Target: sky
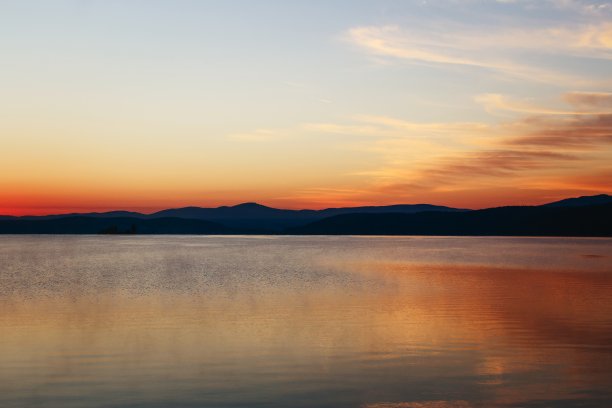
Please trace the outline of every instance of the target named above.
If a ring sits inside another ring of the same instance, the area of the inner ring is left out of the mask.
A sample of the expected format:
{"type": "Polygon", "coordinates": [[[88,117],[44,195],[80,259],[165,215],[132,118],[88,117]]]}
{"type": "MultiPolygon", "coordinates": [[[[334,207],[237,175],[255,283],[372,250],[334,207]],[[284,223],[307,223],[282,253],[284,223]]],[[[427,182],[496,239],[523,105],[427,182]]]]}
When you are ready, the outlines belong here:
{"type": "Polygon", "coordinates": [[[539,204],[571,196],[612,193],[612,0],[445,0],[433,1],[235,0],[59,1],[0,0],[0,214],[24,215],[125,209],[148,212],[171,207],[232,205],[252,201],[280,208],[321,208],[339,206],[427,203],[468,208],[539,204]]]}

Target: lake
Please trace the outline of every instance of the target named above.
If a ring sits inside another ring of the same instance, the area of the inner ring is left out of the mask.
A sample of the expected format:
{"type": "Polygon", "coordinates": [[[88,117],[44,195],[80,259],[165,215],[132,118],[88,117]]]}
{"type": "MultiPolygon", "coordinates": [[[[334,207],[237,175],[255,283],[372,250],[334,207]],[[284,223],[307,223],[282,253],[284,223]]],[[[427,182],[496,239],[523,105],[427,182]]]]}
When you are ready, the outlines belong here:
{"type": "Polygon", "coordinates": [[[580,238],[192,236],[0,236],[0,407],[321,407],[396,408],[547,407],[612,407],[612,239],[580,238]]]}

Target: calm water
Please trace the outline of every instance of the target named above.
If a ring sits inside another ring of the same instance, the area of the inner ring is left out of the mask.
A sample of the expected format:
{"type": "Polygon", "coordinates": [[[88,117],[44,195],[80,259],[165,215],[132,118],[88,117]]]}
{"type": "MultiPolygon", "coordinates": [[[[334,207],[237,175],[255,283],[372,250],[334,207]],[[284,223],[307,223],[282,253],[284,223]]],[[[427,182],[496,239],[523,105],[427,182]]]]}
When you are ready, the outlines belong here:
{"type": "Polygon", "coordinates": [[[0,407],[348,407],[371,408],[526,407],[612,407],[612,239],[396,237],[116,237],[4,236],[0,238],[0,407]]]}

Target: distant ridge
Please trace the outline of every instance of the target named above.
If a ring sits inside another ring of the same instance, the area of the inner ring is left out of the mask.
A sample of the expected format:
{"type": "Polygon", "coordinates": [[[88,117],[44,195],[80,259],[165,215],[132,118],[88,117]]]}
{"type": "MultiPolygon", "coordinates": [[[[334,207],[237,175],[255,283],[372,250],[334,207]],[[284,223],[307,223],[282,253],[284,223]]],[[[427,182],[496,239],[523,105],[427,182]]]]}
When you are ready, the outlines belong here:
{"type": "Polygon", "coordinates": [[[573,198],[569,198],[554,202],[543,205],[549,207],[568,207],[575,206],[596,205],[612,203],[612,196],[605,194],[598,194],[600,195],[588,196],[584,196],[573,198]]]}
{"type": "Polygon", "coordinates": [[[380,213],[393,212],[412,213],[426,211],[466,211],[461,209],[425,204],[406,204],[382,206],[331,208],[320,210],[312,210],[308,209],[300,210],[277,209],[252,202],[248,202],[232,206],[223,206],[211,208],[201,207],[187,207],[163,210],[148,215],[138,214],[137,217],[150,218],[168,217],[179,218],[206,220],[220,223],[231,228],[244,229],[256,229],[271,232],[280,232],[289,227],[299,226],[334,215],[353,213],[380,213]]]}
{"type": "Polygon", "coordinates": [[[73,217],[82,217],[105,218],[127,217],[147,219],[160,218],[173,218],[205,220],[218,222],[233,228],[250,228],[279,231],[287,227],[300,225],[333,215],[358,212],[376,213],[381,212],[406,212],[410,213],[424,211],[467,211],[462,209],[426,204],[406,204],[383,206],[351,207],[330,208],[321,210],[312,210],[308,209],[300,210],[277,209],[253,202],[246,202],[234,206],[204,207],[191,206],[187,207],[168,209],[149,214],[121,210],[117,211],[84,213],[57,214],[36,216],[0,216],[0,220],[16,219],[21,220],[40,220],[73,217]]]}
{"type": "Polygon", "coordinates": [[[0,216],[0,234],[38,233],[55,234],[96,234],[100,233],[119,234],[133,233],[142,234],[350,234],[435,235],[529,235],[612,236],[612,195],[601,194],[567,199],[538,206],[514,207],[503,207],[479,210],[469,210],[426,204],[404,204],[383,206],[344,207],[319,210],[297,210],[277,209],[252,202],[214,208],[188,207],[163,210],[152,214],[124,211],[114,211],[99,213],[82,213],[24,217],[0,216]]]}
{"type": "Polygon", "coordinates": [[[446,213],[442,212],[425,212],[409,214],[392,213],[382,214],[344,214],[323,219],[304,226],[288,229],[286,233],[300,235],[431,235],[520,236],[589,236],[612,237],[612,203],[600,205],[588,206],[548,206],[526,207],[503,207],[463,212],[446,213]]]}

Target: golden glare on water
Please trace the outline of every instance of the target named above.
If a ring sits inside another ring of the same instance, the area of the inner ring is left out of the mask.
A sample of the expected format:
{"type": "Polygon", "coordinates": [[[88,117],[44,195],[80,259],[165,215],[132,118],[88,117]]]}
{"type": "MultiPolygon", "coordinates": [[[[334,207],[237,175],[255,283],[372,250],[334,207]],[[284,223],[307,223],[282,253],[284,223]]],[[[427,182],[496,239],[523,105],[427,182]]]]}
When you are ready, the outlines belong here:
{"type": "Polygon", "coordinates": [[[276,237],[2,237],[0,307],[0,405],[4,407],[237,406],[407,408],[446,408],[525,406],[603,406],[610,401],[612,325],[612,259],[608,256],[611,240],[601,239],[276,237]]]}

